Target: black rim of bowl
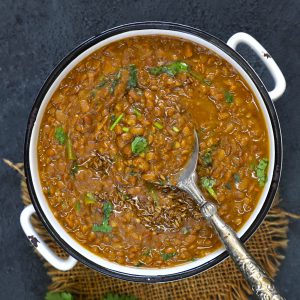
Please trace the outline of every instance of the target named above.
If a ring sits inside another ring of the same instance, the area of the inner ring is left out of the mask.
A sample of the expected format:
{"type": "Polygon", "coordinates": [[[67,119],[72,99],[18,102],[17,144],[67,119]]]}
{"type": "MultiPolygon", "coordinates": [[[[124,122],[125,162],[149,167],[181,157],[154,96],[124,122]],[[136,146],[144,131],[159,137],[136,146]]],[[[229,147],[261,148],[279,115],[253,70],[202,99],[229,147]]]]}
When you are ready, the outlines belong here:
{"type": "Polygon", "coordinates": [[[32,130],[41,104],[48,90],[58,76],[66,66],[84,51],[101,41],[118,34],[135,30],[156,29],[171,30],[191,34],[199,37],[207,41],[216,46],[237,62],[247,73],[257,88],[262,97],[268,111],[272,126],[275,142],[275,159],[274,170],[271,185],[264,204],[255,220],[241,238],[242,243],[247,241],[251,235],[255,232],[264,219],[271,205],[278,187],[281,172],[282,154],[282,146],[280,126],[274,106],[264,85],[256,73],[242,57],[225,43],[217,38],[201,30],[188,26],[174,23],[155,21],[149,21],[126,24],[107,30],[98,35],[87,40],[81,44],[61,60],[46,80],[39,93],[35,101],[28,120],[24,148],[24,165],[27,184],[30,196],[35,209],[39,217],[46,228],[51,235],[64,250],[76,259],[91,268],[106,275],[129,281],[154,283],[157,282],[165,282],[177,280],[192,276],[209,269],[224,260],[229,254],[225,251],[213,259],[199,266],[180,272],[174,274],[149,276],[143,275],[135,275],[124,273],[109,269],[95,263],[79,253],[66,243],[54,229],[44,213],[40,205],[35,192],[32,180],[29,159],[29,149],[32,130]]]}

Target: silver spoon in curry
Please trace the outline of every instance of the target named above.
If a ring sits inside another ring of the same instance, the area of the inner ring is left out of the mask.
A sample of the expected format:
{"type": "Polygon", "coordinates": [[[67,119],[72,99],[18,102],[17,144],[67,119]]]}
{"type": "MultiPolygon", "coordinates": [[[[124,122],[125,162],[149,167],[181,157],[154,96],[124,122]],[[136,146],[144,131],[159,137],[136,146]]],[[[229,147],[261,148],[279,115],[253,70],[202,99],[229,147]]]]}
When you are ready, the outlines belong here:
{"type": "Polygon", "coordinates": [[[274,285],[272,280],[250,254],[237,236],[236,232],[221,219],[217,212],[217,208],[215,204],[206,200],[201,191],[197,185],[197,177],[196,168],[198,159],[199,145],[197,133],[195,132],[195,137],[193,150],[190,158],[184,168],[179,175],[176,182],[176,186],[190,195],[196,200],[200,208],[201,213],[214,229],[231,257],[244,276],[248,283],[259,298],[259,299],[270,300],[279,300],[284,299],[279,293],[274,285]]]}

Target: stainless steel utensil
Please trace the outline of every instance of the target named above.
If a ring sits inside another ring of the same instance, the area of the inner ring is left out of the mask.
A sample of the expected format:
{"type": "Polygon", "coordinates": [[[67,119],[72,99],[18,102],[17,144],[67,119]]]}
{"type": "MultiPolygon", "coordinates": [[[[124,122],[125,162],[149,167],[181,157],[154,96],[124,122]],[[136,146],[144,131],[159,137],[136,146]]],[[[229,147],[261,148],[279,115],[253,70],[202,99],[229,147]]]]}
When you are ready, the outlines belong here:
{"type": "Polygon", "coordinates": [[[197,202],[200,208],[202,214],[211,225],[217,233],[220,239],[223,243],[229,254],[242,273],[254,292],[255,292],[259,299],[268,300],[280,300],[284,299],[279,293],[273,283],[273,281],[259,265],[246,249],[244,245],[242,244],[235,231],[222,220],[217,213],[216,205],[206,200],[197,185],[197,179],[196,168],[198,159],[199,145],[197,133],[195,131],[195,139],[193,152],[186,166],[179,175],[178,180],[176,185],[179,189],[183,190],[192,196],[197,202]]]}

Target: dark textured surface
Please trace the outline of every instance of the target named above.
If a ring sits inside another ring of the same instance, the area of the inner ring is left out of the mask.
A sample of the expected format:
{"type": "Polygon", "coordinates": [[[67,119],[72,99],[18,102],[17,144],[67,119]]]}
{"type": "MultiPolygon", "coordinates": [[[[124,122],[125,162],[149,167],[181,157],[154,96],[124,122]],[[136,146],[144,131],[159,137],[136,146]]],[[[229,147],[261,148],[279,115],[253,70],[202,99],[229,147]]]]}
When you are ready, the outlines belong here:
{"type": "MultiPolygon", "coordinates": [[[[0,5],[0,95],[1,106],[0,117],[0,158],[5,157],[17,162],[22,161],[24,135],[27,118],[35,97],[45,78],[64,55],[79,43],[105,29],[128,22],[148,20],[161,20],[182,23],[198,27],[226,41],[234,32],[245,31],[258,39],[272,55],[282,69],[287,81],[287,91],[276,104],[283,132],[284,157],[281,187],[283,198],[282,206],[291,212],[300,213],[300,182],[299,178],[300,170],[300,100],[298,96],[300,62],[298,58],[300,49],[299,36],[299,27],[300,4],[299,0],[287,1],[215,1],[211,0],[165,1],[158,0],[132,1],[68,1],[1,0],[0,5]]],[[[1,162],[0,173],[1,190],[0,229],[0,299],[42,299],[49,281],[41,262],[34,254],[19,225],[19,215],[23,207],[20,198],[19,181],[16,174],[1,162]]],[[[277,285],[287,299],[300,299],[300,287],[299,273],[300,265],[300,252],[298,247],[300,239],[300,221],[291,221],[289,235],[290,242],[285,253],[286,257],[276,281],[277,285]]],[[[251,60],[261,75],[270,83],[267,75],[252,55],[251,60]]]]}

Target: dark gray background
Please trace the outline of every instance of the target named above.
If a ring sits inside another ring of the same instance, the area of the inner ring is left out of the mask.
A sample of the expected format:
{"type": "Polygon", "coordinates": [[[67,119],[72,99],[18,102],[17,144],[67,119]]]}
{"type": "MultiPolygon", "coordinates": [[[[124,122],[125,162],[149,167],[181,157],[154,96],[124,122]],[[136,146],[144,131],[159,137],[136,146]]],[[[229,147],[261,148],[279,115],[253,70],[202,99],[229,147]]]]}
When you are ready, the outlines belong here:
{"type": "MultiPolygon", "coordinates": [[[[106,29],[128,22],[148,20],[159,20],[176,22],[194,26],[206,31],[226,41],[232,34],[241,31],[251,34],[263,44],[280,66],[287,80],[287,89],[285,94],[276,104],[283,132],[284,155],[281,189],[283,198],[282,207],[291,212],[300,213],[300,182],[299,178],[300,168],[299,156],[300,152],[299,137],[300,122],[299,75],[300,64],[299,59],[299,28],[300,4],[299,0],[287,1],[224,1],[202,0],[170,1],[162,0],[128,1],[68,1],[0,0],[0,131],[0,158],[4,157],[17,162],[22,162],[24,136],[27,118],[36,95],[50,71],[71,49],[86,39],[106,29]]],[[[0,162],[0,224],[0,299],[43,299],[49,280],[41,262],[33,252],[20,227],[19,216],[23,206],[21,202],[18,175],[0,162]]],[[[289,235],[290,243],[285,253],[286,257],[276,281],[279,288],[287,299],[300,299],[300,287],[299,273],[300,265],[300,252],[298,247],[300,239],[300,221],[291,221],[289,235]]],[[[271,80],[253,55],[243,50],[268,85],[272,85],[271,80]]]]}

